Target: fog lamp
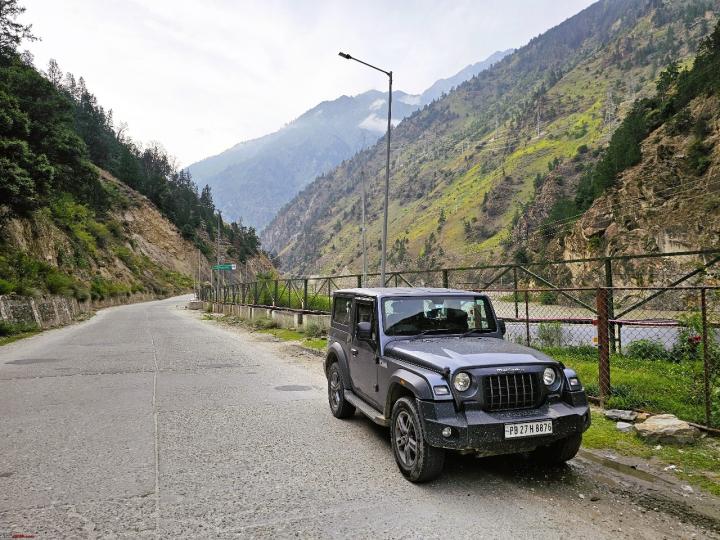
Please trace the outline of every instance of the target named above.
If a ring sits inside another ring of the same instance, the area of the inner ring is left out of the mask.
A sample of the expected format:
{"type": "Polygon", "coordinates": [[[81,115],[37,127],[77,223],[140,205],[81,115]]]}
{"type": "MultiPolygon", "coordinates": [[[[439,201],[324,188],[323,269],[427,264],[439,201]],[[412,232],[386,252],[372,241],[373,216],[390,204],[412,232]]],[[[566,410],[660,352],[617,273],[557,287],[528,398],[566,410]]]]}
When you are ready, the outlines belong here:
{"type": "Polygon", "coordinates": [[[444,437],[448,438],[449,437],[452,435],[452,428],[450,427],[445,427],[441,432],[443,436],[444,437]]]}

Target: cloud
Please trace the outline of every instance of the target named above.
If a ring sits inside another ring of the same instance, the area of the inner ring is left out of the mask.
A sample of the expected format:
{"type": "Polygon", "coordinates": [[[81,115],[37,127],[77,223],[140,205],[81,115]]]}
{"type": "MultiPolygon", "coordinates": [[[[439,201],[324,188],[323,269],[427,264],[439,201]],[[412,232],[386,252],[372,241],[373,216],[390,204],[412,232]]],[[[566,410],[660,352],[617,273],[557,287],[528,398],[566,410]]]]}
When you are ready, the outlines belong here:
{"type": "MultiPolygon", "coordinates": [[[[385,133],[387,129],[387,117],[382,118],[373,113],[366,117],[359,125],[360,128],[379,133],[385,133]]],[[[393,127],[397,126],[401,120],[394,117],[391,121],[393,127]]]]}
{"type": "MultiPolygon", "coordinates": [[[[376,71],[336,56],[340,49],[381,68],[393,71],[395,89],[418,94],[438,79],[449,76],[500,49],[521,46],[530,39],[589,5],[593,0],[415,0],[391,3],[375,0],[359,3],[348,0],[242,0],[102,0],[31,0],[22,21],[30,24],[43,41],[27,44],[41,70],[54,57],[63,69],[83,77],[104,108],[113,109],[116,120],[128,122],[130,136],[143,141],[161,140],[183,166],[244,141],[270,133],[325,100],[333,100],[342,95],[356,95],[373,88],[386,92],[387,78],[376,71]],[[205,136],[198,136],[196,129],[207,129],[205,136]]],[[[387,123],[371,116],[364,120],[372,131],[384,132],[387,123]]]]}
{"type": "Polygon", "coordinates": [[[379,110],[386,102],[386,100],[382,99],[377,99],[369,106],[369,110],[374,111],[379,110]]]}
{"type": "Polygon", "coordinates": [[[414,106],[420,104],[421,96],[419,95],[407,95],[400,98],[398,100],[406,104],[414,106]]]}

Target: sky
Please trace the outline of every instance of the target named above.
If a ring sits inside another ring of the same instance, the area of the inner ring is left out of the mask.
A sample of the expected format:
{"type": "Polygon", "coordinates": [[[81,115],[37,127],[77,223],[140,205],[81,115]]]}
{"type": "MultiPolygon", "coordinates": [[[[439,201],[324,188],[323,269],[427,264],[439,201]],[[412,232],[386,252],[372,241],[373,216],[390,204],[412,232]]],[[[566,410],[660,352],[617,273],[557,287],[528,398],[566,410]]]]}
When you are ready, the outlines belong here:
{"type": "Polygon", "coordinates": [[[518,47],[591,4],[593,0],[406,0],[393,2],[340,0],[23,0],[27,10],[21,21],[33,24],[33,31],[42,41],[26,44],[40,69],[45,69],[50,58],[57,60],[62,70],[84,77],[89,89],[106,109],[112,109],[116,122],[127,122],[129,135],[142,143],[159,142],[183,167],[244,141],[273,132],[322,101],[375,89],[386,90],[387,78],[380,73],[338,56],[340,50],[393,72],[394,89],[419,94],[439,78],[447,77],[499,50],[518,47]]]}

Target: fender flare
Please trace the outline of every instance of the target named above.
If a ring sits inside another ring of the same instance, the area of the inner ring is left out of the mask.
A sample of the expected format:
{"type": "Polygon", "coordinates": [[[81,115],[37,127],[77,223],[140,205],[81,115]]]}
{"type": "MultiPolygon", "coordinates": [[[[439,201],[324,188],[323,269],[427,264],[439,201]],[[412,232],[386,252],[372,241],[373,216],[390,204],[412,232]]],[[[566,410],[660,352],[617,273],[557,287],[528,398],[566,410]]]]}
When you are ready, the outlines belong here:
{"type": "Polygon", "coordinates": [[[416,399],[429,400],[433,400],[433,394],[429,382],[421,376],[405,369],[401,368],[393,372],[388,382],[388,389],[385,401],[384,414],[388,419],[392,412],[394,390],[399,387],[412,393],[416,399]]]}
{"type": "Polygon", "coordinates": [[[346,355],[341,345],[336,341],[329,346],[324,363],[324,371],[326,375],[331,364],[335,361],[338,363],[344,387],[349,389],[353,388],[351,382],[348,363],[346,355]]]}

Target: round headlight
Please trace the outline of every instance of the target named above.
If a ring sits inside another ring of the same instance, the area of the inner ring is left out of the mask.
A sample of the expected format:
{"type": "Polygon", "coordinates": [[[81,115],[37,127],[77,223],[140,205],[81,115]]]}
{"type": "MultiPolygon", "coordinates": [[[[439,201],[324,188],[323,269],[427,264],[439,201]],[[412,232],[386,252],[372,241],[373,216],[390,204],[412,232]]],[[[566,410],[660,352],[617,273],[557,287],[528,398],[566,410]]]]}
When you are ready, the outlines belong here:
{"type": "Polygon", "coordinates": [[[453,380],[453,385],[457,391],[462,392],[468,389],[470,385],[471,380],[470,375],[464,372],[459,372],[461,373],[456,374],[453,380]]]}
{"type": "Polygon", "coordinates": [[[556,377],[555,371],[551,368],[547,367],[544,371],[543,376],[543,381],[545,385],[549,387],[553,385],[555,383],[556,377]]]}

